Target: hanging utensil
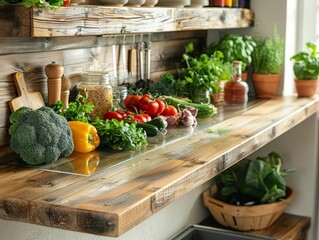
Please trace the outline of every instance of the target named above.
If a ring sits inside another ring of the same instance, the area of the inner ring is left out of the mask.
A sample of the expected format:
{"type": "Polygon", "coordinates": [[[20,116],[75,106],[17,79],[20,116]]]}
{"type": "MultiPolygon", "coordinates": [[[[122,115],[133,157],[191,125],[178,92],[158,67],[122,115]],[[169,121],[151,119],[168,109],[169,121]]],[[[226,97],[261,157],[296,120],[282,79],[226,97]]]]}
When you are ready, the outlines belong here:
{"type": "Polygon", "coordinates": [[[135,35],[133,35],[132,47],[129,51],[128,66],[129,78],[131,79],[135,77],[136,77],[137,73],[137,52],[135,42],[135,35]]]}
{"type": "Polygon", "coordinates": [[[146,56],[147,60],[146,65],[146,84],[147,88],[154,83],[151,79],[151,51],[152,53],[151,46],[150,36],[149,34],[149,39],[147,43],[147,46],[145,52],[146,50],[146,56]]]}
{"type": "Polygon", "coordinates": [[[116,86],[118,86],[119,85],[117,73],[117,66],[116,49],[116,36],[114,36],[114,40],[112,46],[112,54],[113,70],[113,81],[116,86]]]}
{"type": "Polygon", "coordinates": [[[120,86],[124,86],[128,88],[130,87],[130,83],[126,82],[126,79],[128,75],[127,60],[126,43],[126,34],[124,33],[123,37],[123,41],[121,45],[122,65],[123,63],[123,81],[120,85],[120,86]]]}
{"type": "Polygon", "coordinates": [[[143,41],[139,43],[139,76],[140,74],[139,79],[136,83],[137,88],[140,89],[144,89],[146,86],[146,80],[144,78],[144,64],[145,48],[145,44],[143,41]]]}

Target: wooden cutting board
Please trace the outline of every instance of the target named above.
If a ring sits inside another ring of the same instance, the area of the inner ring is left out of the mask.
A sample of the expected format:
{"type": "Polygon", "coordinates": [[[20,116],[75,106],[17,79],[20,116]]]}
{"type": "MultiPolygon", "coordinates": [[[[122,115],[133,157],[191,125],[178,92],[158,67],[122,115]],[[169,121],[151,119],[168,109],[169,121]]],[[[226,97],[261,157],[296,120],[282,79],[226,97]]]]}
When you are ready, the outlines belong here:
{"type": "Polygon", "coordinates": [[[35,110],[45,105],[42,95],[40,92],[35,92],[29,93],[26,87],[26,85],[23,74],[24,73],[18,72],[14,73],[13,74],[13,78],[18,94],[19,97],[17,97],[9,101],[9,105],[12,112],[16,111],[18,109],[23,106],[29,107],[35,110]]]}

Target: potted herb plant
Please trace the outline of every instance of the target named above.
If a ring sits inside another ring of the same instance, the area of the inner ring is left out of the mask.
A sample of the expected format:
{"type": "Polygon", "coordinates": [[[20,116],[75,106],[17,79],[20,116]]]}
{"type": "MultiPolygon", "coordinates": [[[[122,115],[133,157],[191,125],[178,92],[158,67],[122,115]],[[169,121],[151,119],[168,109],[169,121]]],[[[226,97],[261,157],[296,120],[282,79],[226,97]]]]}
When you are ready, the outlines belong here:
{"type": "Polygon", "coordinates": [[[193,42],[186,45],[182,60],[182,66],[178,68],[179,80],[185,83],[186,92],[189,99],[196,103],[210,103],[210,94],[218,92],[221,88],[218,83],[219,77],[222,73],[222,63],[220,59],[222,53],[217,51],[214,55],[210,56],[205,53],[202,53],[198,56],[193,56],[192,54],[194,50],[193,42]]]}
{"type": "Polygon", "coordinates": [[[223,53],[225,62],[230,64],[234,61],[242,61],[242,70],[243,74],[242,77],[245,82],[247,79],[247,67],[251,64],[252,60],[251,56],[253,51],[256,46],[256,44],[252,36],[246,35],[242,36],[237,34],[227,34],[217,42],[212,42],[209,46],[207,50],[208,55],[213,55],[215,51],[220,51],[223,53]]]}
{"type": "Polygon", "coordinates": [[[282,158],[277,152],[270,152],[267,157],[258,157],[254,160],[246,159],[236,164],[220,174],[216,179],[216,184],[203,193],[203,198],[204,204],[210,211],[213,216],[221,225],[243,231],[258,230],[268,227],[278,219],[291,201],[293,197],[293,191],[287,187],[284,178],[291,170],[281,170],[282,158]]]}
{"type": "Polygon", "coordinates": [[[252,54],[252,65],[253,69],[252,78],[253,84],[257,98],[271,98],[276,95],[279,86],[281,81],[281,73],[282,67],[284,63],[284,48],[285,46],[284,39],[281,38],[275,25],[272,38],[269,36],[262,40],[258,34],[254,37],[255,43],[256,41],[256,46],[252,54]]]}
{"type": "Polygon", "coordinates": [[[307,52],[299,52],[289,59],[294,61],[293,69],[295,77],[295,84],[297,93],[299,97],[312,97],[316,92],[318,87],[319,69],[319,53],[317,52],[317,48],[315,44],[309,42],[306,44],[307,52]]]}

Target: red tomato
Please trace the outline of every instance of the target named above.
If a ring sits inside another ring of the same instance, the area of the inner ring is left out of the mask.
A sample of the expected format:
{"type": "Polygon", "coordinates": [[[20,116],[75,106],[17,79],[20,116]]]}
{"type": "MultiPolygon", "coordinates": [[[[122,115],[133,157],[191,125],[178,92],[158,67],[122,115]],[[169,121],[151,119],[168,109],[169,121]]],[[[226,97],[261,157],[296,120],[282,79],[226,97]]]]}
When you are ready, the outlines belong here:
{"type": "Polygon", "coordinates": [[[63,2],[63,6],[68,6],[70,4],[71,0],[66,0],[63,2]]]}
{"type": "Polygon", "coordinates": [[[144,117],[146,120],[146,122],[148,122],[152,120],[152,119],[149,114],[143,113],[139,114],[144,117]]]}
{"type": "Polygon", "coordinates": [[[146,112],[150,115],[156,115],[157,112],[159,108],[159,103],[154,100],[153,100],[148,96],[150,95],[144,94],[142,98],[141,98],[139,102],[140,104],[140,109],[146,112]]]}
{"type": "Polygon", "coordinates": [[[134,116],[134,120],[138,122],[143,123],[147,122],[147,118],[144,116],[140,114],[138,115],[136,115],[134,116]]]}
{"type": "Polygon", "coordinates": [[[178,112],[176,108],[173,106],[172,105],[168,105],[162,113],[161,115],[166,116],[176,116],[178,112]]]}
{"type": "Polygon", "coordinates": [[[161,99],[157,98],[155,101],[159,104],[159,107],[157,112],[156,115],[160,115],[165,109],[166,108],[165,101],[164,103],[161,99]]]}
{"type": "Polygon", "coordinates": [[[125,98],[124,103],[124,104],[127,110],[130,110],[136,112],[134,111],[139,110],[139,101],[142,97],[138,95],[132,95],[130,94],[125,98]]]}
{"type": "Polygon", "coordinates": [[[108,120],[115,119],[119,121],[123,120],[123,116],[118,112],[114,111],[109,111],[111,112],[107,112],[105,113],[103,118],[104,120],[108,120]]]}

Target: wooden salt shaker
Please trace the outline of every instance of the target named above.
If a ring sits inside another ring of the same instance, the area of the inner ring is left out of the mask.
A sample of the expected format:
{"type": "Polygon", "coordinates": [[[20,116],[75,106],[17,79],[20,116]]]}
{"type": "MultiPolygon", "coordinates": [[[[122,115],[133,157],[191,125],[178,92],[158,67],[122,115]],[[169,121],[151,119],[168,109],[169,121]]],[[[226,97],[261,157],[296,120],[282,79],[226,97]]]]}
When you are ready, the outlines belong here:
{"type": "Polygon", "coordinates": [[[64,75],[62,76],[61,93],[61,101],[63,104],[63,109],[67,109],[69,106],[68,107],[69,99],[71,84],[71,80],[67,77],[64,75]]]}
{"type": "Polygon", "coordinates": [[[61,77],[63,76],[64,67],[59,64],[57,64],[54,60],[52,63],[45,66],[45,72],[47,76],[48,92],[48,105],[50,106],[54,104],[59,100],[61,99],[61,89],[62,81],[61,77]]]}

